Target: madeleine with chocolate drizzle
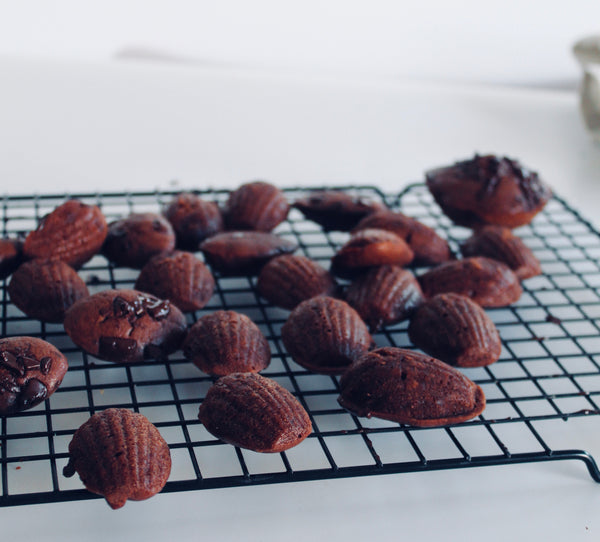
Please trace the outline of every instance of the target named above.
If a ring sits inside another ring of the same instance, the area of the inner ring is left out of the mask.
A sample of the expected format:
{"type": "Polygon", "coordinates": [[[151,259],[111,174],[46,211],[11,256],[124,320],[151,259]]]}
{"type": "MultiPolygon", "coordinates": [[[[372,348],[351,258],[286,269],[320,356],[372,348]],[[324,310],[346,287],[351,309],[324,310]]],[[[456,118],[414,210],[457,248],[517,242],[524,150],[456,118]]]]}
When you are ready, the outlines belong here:
{"type": "Polygon", "coordinates": [[[0,415],[10,414],[34,407],[50,396],[60,385],[68,369],[67,359],[58,349],[51,344],[39,338],[20,336],[0,339],[0,415]]]}
{"type": "Polygon", "coordinates": [[[488,224],[498,225],[513,228],[528,224],[538,212],[542,210],[552,195],[550,188],[539,178],[538,174],[522,166],[518,161],[505,157],[497,157],[493,155],[480,156],[476,154],[473,159],[462,161],[450,166],[434,169],[426,173],[426,181],[431,194],[447,216],[458,225],[474,228],[488,224]]]}
{"type": "Polygon", "coordinates": [[[64,324],[66,332],[77,345],[88,353],[104,360],[119,362],[135,362],[147,359],[163,359],[178,348],[185,336],[186,328],[186,319],[182,312],[170,302],[139,291],[123,289],[103,291],[78,301],[67,311],[64,324]]]}

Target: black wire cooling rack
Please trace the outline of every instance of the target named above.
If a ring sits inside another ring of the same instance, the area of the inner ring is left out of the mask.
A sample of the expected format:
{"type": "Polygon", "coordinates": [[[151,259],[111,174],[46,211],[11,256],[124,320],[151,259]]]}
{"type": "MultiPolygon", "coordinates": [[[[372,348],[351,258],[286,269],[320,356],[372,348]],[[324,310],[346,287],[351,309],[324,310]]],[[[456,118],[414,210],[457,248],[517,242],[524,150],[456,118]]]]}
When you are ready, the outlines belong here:
{"type": "MultiPolygon", "coordinates": [[[[516,231],[542,262],[543,275],[525,281],[522,299],[511,307],[488,310],[504,341],[501,359],[490,367],[463,370],[486,392],[487,409],[474,420],[442,428],[414,428],[382,420],[357,418],[338,406],[338,377],[314,375],[294,363],[281,344],[280,330],[289,312],[271,306],[256,292],[256,278],[218,278],[216,292],[207,307],[189,316],[190,324],[203,314],[222,308],[243,312],[252,318],[267,336],[272,350],[272,363],[262,374],[274,379],[295,394],[310,414],[314,431],[301,445],[279,454],[259,454],[224,444],[209,434],[197,419],[198,407],[213,381],[177,353],[168,360],[121,365],[98,360],[76,348],[60,325],[40,323],[23,315],[9,300],[6,281],[2,281],[1,336],[31,335],[50,341],[67,355],[70,367],[61,387],[46,401],[32,410],[0,419],[0,506],[98,498],[84,489],[77,476],[67,479],[61,474],[68,457],[68,445],[75,430],[95,412],[112,406],[138,410],[157,426],[171,448],[173,467],[165,492],[442,469],[570,459],[583,460],[594,480],[600,483],[600,473],[592,456],[580,449],[554,449],[543,435],[539,424],[563,424],[573,418],[600,414],[600,235],[561,199],[555,197],[530,225],[516,231]]],[[[159,211],[175,192],[151,192],[22,196],[6,196],[0,200],[3,236],[13,236],[36,228],[38,219],[72,196],[100,206],[109,220],[134,212],[159,211]]],[[[387,196],[373,187],[344,187],[354,194],[379,200],[438,229],[455,250],[470,231],[452,225],[435,204],[423,185],[412,185],[399,195],[387,196]]],[[[348,238],[348,233],[326,232],[294,210],[276,232],[299,243],[299,252],[326,265],[336,249],[348,238]]],[[[138,272],[110,265],[98,255],[80,270],[92,293],[103,289],[132,287],[138,272]]],[[[377,344],[410,347],[406,322],[386,328],[374,335],[377,344]]],[[[225,191],[197,192],[220,203],[227,196],[225,191]]],[[[290,200],[307,194],[307,189],[287,189],[290,200]]]]}

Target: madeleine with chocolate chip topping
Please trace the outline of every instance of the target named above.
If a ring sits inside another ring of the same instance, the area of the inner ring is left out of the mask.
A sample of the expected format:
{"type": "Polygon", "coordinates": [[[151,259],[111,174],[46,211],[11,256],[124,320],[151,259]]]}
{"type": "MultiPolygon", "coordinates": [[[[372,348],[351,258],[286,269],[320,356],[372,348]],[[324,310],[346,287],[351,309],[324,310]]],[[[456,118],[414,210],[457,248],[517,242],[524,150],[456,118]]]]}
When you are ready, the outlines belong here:
{"type": "Polygon", "coordinates": [[[439,360],[414,351],[392,347],[384,347],[369,352],[350,366],[340,380],[340,394],[338,401],[341,406],[358,416],[379,418],[420,427],[433,427],[462,422],[478,416],[485,408],[485,396],[481,388],[456,369],[439,360]]]}
{"type": "Polygon", "coordinates": [[[186,319],[182,312],[170,302],[136,290],[121,289],[102,291],[78,301],[67,311],[64,323],[65,330],[75,344],[90,354],[107,361],[124,362],[134,362],[154,358],[161,359],[178,349],[186,334],[186,319]]]}
{"type": "Polygon", "coordinates": [[[63,470],[63,475],[68,478],[77,472],[86,489],[94,493],[102,495],[112,509],[122,508],[128,500],[138,501],[148,499],[162,490],[166,483],[171,471],[171,459],[168,445],[158,430],[146,417],[141,414],[120,408],[110,408],[95,414],[75,431],[69,446],[69,461],[63,470]]]}
{"type": "Polygon", "coordinates": [[[21,336],[0,339],[0,415],[7,415],[34,407],[50,396],[60,385],[68,369],[67,359],[58,349],[51,344],[38,338],[21,336]]]}
{"type": "Polygon", "coordinates": [[[284,451],[299,444],[312,432],[312,426],[309,416],[298,400],[287,390],[273,380],[256,373],[233,373],[218,380],[209,389],[199,409],[198,417],[210,433],[227,443],[261,453],[275,453],[284,451]]]}

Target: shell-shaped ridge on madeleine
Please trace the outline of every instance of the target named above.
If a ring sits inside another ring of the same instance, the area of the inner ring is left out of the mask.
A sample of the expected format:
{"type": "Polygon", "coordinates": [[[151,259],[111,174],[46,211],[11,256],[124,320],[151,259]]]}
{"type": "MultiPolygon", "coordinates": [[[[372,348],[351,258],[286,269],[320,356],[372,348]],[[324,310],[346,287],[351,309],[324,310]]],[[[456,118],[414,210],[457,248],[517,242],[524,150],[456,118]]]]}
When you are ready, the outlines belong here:
{"type": "Polygon", "coordinates": [[[411,341],[418,347],[429,354],[449,364],[464,367],[486,366],[497,361],[501,353],[502,346],[498,330],[493,322],[483,309],[469,298],[458,294],[449,293],[438,295],[426,301],[417,309],[412,318],[408,330],[411,341]]]}
{"type": "Polygon", "coordinates": [[[228,443],[258,452],[269,453],[281,452],[299,444],[311,433],[312,427],[309,416],[298,400],[287,390],[273,380],[254,373],[233,373],[218,380],[209,390],[200,407],[198,417],[210,433],[228,443]]]}
{"type": "Polygon", "coordinates": [[[325,296],[317,296],[301,303],[292,311],[282,327],[281,334],[284,345],[296,363],[311,371],[323,374],[341,374],[353,361],[357,359],[371,347],[372,339],[367,327],[356,311],[344,301],[325,296]]]}
{"type": "Polygon", "coordinates": [[[247,315],[233,311],[221,310],[201,317],[190,329],[183,344],[183,351],[186,358],[190,360],[200,369],[210,375],[219,376],[240,372],[257,372],[266,368],[270,364],[271,354],[268,341],[260,329],[247,315]]]}
{"type": "Polygon", "coordinates": [[[127,500],[144,500],[161,491],[169,477],[171,466],[169,447],[154,425],[142,415],[125,409],[110,408],[94,415],[76,431],[69,446],[70,459],[64,470],[64,476],[70,476],[77,472],[86,488],[90,491],[104,496],[110,506],[114,509],[122,507],[127,500]]]}

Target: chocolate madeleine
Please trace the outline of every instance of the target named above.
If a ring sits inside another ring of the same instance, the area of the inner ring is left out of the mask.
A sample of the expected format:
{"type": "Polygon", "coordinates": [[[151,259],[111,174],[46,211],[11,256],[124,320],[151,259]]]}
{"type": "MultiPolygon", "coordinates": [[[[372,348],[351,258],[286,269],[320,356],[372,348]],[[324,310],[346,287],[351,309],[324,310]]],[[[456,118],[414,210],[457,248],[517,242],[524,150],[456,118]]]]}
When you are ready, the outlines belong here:
{"type": "Polygon", "coordinates": [[[479,415],[485,409],[485,397],[481,388],[456,369],[436,359],[420,353],[395,347],[384,347],[372,351],[360,358],[345,372],[340,381],[340,394],[338,401],[341,406],[358,416],[375,417],[419,427],[433,427],[463,422],[479,415]]]}
{"type": "Polygon", "coordinates": [[[272,184],[259,181],[244,184],[230,194],[224,209],[226,223],[229,230],[249,230],[269,232],[286,219],[289,209],[289,204],[283,192],[272,184]]]}
{"type": "Polygon", "coordinates": [[[352,362],[368,351],[372,344],[372,339],[366,325],[355,310],[344,301],[324,296],[318,296],[302,302],[292,311],[281,329],[281,336],[285,347],[296,363],[311,371],[322,374],[342,374],[352,362]]]}
{"type": "Polygon", "coordinates": [[[7,239],[0,239],[0,280],[7,278],[9,276],[17,269],[21,262],[23,257],[22,253],[23,243],[20,239],[7,239]]]}
{"type": "Polygon", "coordinates": [[[260,294],[271,303],[276,306],[291,310],[303,301],[319,295],[333,296],[338,289],[335,280],[329,272],[317,263],[304,256],[298,255],[283,255],[270,260],[263,268],[258,276],[257,287],[260,294]]]}
{"type": "Polygon", "coordinates": [[[416,311],[411,320],[408,330],[410,339],[414,345],[429,354],[451,365],[462,367],[472,367],[485,366],[496,362],[501,354],[502,346],[497,328],[483,309],[469,298],[458,294],[448,293],[438,295],[424,302],[416,311]]]}
{"type": "Polygon", "coordinates": [[[230,444],[258,452],[269,453],[281,452],[299,444],[311,433],[312,428],[309,416],[297,399],[287,390],[274,381],[255,373],[235,373],[219,379],[209,390],[199,409],[199,418],[209,432],[221,440],[230,444]]]}
{"type": "Polygon", "coordinates": [[[367,324],[372,332],[378,331],[381,327],[399,322],[408,318],[424,299],[419,283],[413,274],[409,271],[396,266],[383,266],[371,270],[353,281],[348,287],[345,294],[345,299],[358,313],[367,324]]]}
{"type": "Polygon", "coordinates": [[[148,499],[162,490],[166,483],[171,469],[171,459],[168,445],[154,425],[144,415],[124,409],[110,408],[94,415],[75,432],[69,446],[69,461],[62,473],[68,478],[77,472],[86,488],[91,492],[104,496],[111,509],[121,508],[129,500],[138,501],[148,499]]]}
{"type": "Polygon", "coordinates": [[[73,199],[67,201],[42,218],[36,230],[29,233],[24,241],[23,252],[25,259],[42,258],[40,259],[59,259],[77,269],[99,252],[107,235],[107,223],[100,209],[94,205],[87,205],[77,200],[73,199]]]}
{"type": "Polygon", "coordinates": [[[88,353],[104,360],[119,362],[135,362],[147,359],[161,359],[178,349],[185,336],[186,330],[186,319],[180,310],[167,300],[161,300],[149,294],[133,290],[106,290],[80,300],[67,311],[64,323],[65,330],[73,342],[88,353]]]}
{"type": "Polygon", "coordinates": [[[541,274],[541,266],[539,261],[521,239],[513,233],[510,229],[497,226],[487,226],[478,230],[461,245],[461,252],[465,257],[478,256],[484,256],[504,263],[512,269],[520,280],[526,279],[541,274]]]}
{"type": "Polygon", "coordinates": [[[218,234],[204,241],[200,247],[207,262],[213,270],[227,276],[241,276],[258,274],[264,265],[271,259],[279,255],[293,253],[298,247],[296,243],[273,234],[265,232],[247,231],[243,232],[226,232],[218,234]]]}
{"type": "Polygon", "coordinates": [[[355,232],[366,229],[381,229],[390,231],[403,238],[414,253],[414,259],[412,263],[419,266],[435,265],[452,259],[452,253],[446,240],[439,236],[434,229],[413,218],[398,212],[385,211],[371,214],[362,219],[352,231],[355,232]]]}
{"type": "Polygon", "coordinates": [[[266,368],[270,364],[271,354],[269,344],[266,338],[259,328],[248,316],[232,311],[217,311],[211,314],[201,317],[190,329],[183,344],[183,351],[186,358],[191,361],[200,369],[210,375],[221,376],[238,372],[257,372],[266,368]]]}
{"type": "Polygon", "coordinates": [[[171,225],[163,216],[153,213],[135,213],[127,217],[110,223],[108,233],[102,251],[106,258],[118,266],[140,269],[155,255],[172,251],[175,247],[175,234],[171,225]]]}
{"type": "Polygon", "coordinates": [[[9,283],[8,290],[11,300],[23,313],[32,318],[45,322],[61,323],[64,319],[66,310],[78,300],[88,296],[88,288],[83,280],[74,269],[64,262],[59,260],[44,260],[36,259],[24,263],[15,271],[9,283]]]}
{"type": "Polygon", "coordinates": [[[394,265],[403,266],[409,264],[413,259],[414,253],[402,238],[391,232],[379,229],[363,229],[352,235],[348,242],[343,245],[334,256],[331,263],[331,271],[334,275],[346,278],[351,278],[371,268],[383,265],[394,265]]]}
{"type": "Polygon", "coordinates": [[[372,213],[386,209],[384,204],[363,197],[353,196],[342,191],[328,190],[310,192],[308,197],[296,200],[293,206],[302,212],[307,219],[315,222],[323,227],[327,231],[350,231],[362,219],[372,213]]]}
{"type": "Polygon", "coordinates": [[[53,394],[60,385],[68,369],[67,359],[60,351],[51,344],[39,338],[20,336],[0,339],[0,415],[8,415],[34,407],[53,394]]]}
{"type": "Polygon", "coordinates": [[[197,251],[201,242],[205,239],[223,230],[224,224],[221,211],[216,203],[204,200],[192,193],[180,193],[164,209],[163,214],[172,225],[176,238],[176,247],[182,250],[197,251]]]}
{"type": "Polygon", "coordinates": [[[498,225],[513,228],[527,224],[542,210],[552,195],[550,188],[542,182],[538,174],[522,166],[518,161],[505,157],[497,157],[493,155],[480,156],[476,154],[473,159],[462,161],[450,166],[435,169],[426,173],[427,187],[442,210],[456,224],[474,228],[488,224],[498,225]]]}
{"type": "Polygon", "coordinates": [[[215,281],[208,267],[191,253],[179,251],[155,256],[143,267],[135,284],[135,289],[152,294],[162,299],[168,299],[183,312],[191,312],[203,308],[208,302],[214,293],[215,281]]]}
{"type": "Polygon", "coordinates": [[[502,307],[518,301],[522,293],[522,289],[518,277],[506,264],[484,257],[472,257],[448,262],[430,270],[419,277],[419,282],[426,297],[432,297],[440,293],[457,293],[467,296],[483,307],[502,307]]]}

